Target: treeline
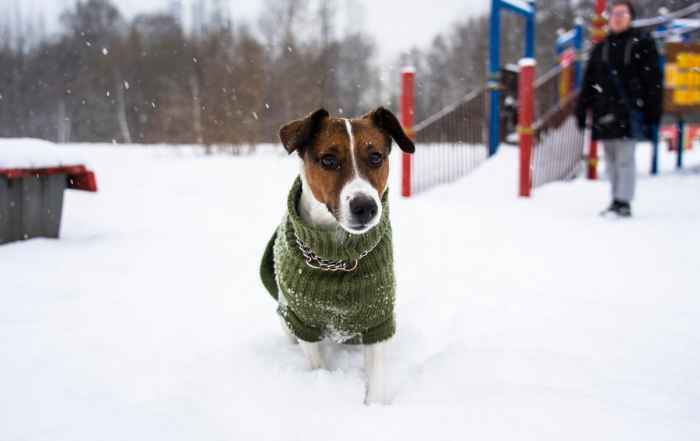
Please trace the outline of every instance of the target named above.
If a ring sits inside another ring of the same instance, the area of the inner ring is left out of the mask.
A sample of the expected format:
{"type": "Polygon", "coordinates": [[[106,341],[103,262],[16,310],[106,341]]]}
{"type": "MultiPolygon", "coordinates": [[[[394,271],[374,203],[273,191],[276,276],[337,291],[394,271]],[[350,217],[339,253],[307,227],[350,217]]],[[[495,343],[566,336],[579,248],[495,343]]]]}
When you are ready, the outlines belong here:
{"type": "MultiPolygon", "coordinates": [[[[277,141],[278,126],[324,106],[334,115],[356,117],[381,104],[398,111],[398,67],[411,64],[416,67],[416,122],[425,118],[486,82],[488,51],[488,15],[482,15],[453,23],[445,34],[437,35],[430,46],[399,55],[391,65],[378,66],[374,60],[375,42],[363,33],[333,39],[328,29],[328,10],[311,11],[307,0],[267,0],[258,26],[225,24],[188,37],[172,16],[143,14],[127,22],[108,0],[90,0],[77,3],[61,15],[62,33],[46,37],[6,28],[0,30],[0,137],[36,137],[62,142],[103,142],[235,144],[277,141]]],[[[537,0],[537,44],[538,74],[544,73],[554,65],[554,41],[558,28],[570,28],[576,16],[591,20],[593,0],[537,0]]],[[[523,22],[515,16],[503,17],[502,63],[517,63],[523,51],[523,22]]],[[[656,0],[636,0],[641,16],[650,16],[663,2],[656,0]]],[[[690,0],[675,0],[672,11],[691,4],[690,0]]]]}
{"type": "Polygon", "coordinates": [[[89,0],[62,14],[61,22],[65,30],[58,36],[42,39],[29,47],[20,39],[5,34],[0,44],[0,137],[37,137],[63,142],[105,142],[229,144],[252,143],[276,140],[279,126],[320,106],[351,116],[358,115],[379,104],[374,99],[381,87],[378,77],[368,63],[375,46],[361,34],[324,42],[311,38],[303,20],[305,3],[300,0],[268,1],[260,38],[247,26],[209,28],[199,35],[186,37],[173,17],[166,15],[140,15],[128,23],[108,0],[89,0]]]}

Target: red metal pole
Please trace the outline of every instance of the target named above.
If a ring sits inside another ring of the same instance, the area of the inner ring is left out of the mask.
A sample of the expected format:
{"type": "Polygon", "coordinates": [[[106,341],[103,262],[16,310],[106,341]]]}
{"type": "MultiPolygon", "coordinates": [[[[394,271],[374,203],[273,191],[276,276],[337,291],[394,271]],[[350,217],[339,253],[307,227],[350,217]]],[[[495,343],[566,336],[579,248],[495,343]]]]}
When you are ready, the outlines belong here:
{"type": "MultiPolygon", "coordinates": [[[[405,67],[400,71],[401,79],[400,116],[402,125],[405,132],[410,139],[414,141],[414,87],[415,69],[411,67],[405,67]]],[[[406,197],[410,197],[412,193],[411,168],[411,155],[406,153],[402,152],[402,196],[406,197]]]]}
{"type": "MultiPolygon", "coordinates": [[[[605,39],[607,35],[607,31],[606,26],[607,22],[603,15],[605,11],[607,0],[595,0],[594,9],[594,15],[592,20],[591,33],[592,41],[593,45],[597,44],[605,39]]],[[[598,156],[597,141],[591,139],[590,143],[589,154],[588,179],[594,180],[597,179],[597,172],[598,156]]]]}
{"type": "Polygon", "coordinates": [[[519,74],[518,85],[519,89],[518,102],[519,106],[518,113],[519,150],[520,154],[519,196],[524,197],[530,197],[532,182],[531,160],[532,156],[532,150],[533,130],[532,126],[534,109],[534,72],[536,63],[534,58],[522,58],[519,63],[519,74]]]}

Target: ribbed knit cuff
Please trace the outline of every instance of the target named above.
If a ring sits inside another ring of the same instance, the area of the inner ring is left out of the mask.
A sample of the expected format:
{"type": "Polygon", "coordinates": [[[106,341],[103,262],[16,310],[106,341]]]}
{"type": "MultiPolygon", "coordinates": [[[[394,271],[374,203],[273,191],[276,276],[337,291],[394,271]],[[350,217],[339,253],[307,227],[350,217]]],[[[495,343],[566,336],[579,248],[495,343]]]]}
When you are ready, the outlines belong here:
{"type": "Polygon", "coordinates": [[[289,307],[284,307],[280,305],[277,311],[280,316],[284,319],[291,333],[300,340],[313,343],[322,341],[324,337],[322,331],[319,329],[309,327],[303,324],[289,307]]]}
{"type": "Polygon", "coordinates": [[[369,345],[377,343],[383,341],[387,340],[395,334],[396,328],[395,318],[392,313],[392,317],[380,325],[371,329],[366,332],[362,333],[362,339],[361,343],[365,345],[369,345]]]}

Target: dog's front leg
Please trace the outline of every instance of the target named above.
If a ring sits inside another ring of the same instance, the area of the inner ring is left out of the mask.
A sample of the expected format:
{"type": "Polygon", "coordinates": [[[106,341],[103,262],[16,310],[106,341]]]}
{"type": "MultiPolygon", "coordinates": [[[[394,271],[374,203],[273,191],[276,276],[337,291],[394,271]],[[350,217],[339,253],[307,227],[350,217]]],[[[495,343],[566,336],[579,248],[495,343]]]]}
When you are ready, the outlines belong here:
{"type": "Polygon", "coordinates": [[[327,369],[326,364],[324,360],[322,351],[321,342],[307,342],[299,339],[299,343],[301,346],[307,359],[311,365],[313,370],[323,369],[327,369]]]}
{"type": "Polygon", "coordinates": [[[365,402],[366,405],[377,403],[385,404],[385,380],[387,365],[391,347],[391,339],[371,345],[364,345],[365,368],[367,379],[367,394],[365,402]]]}

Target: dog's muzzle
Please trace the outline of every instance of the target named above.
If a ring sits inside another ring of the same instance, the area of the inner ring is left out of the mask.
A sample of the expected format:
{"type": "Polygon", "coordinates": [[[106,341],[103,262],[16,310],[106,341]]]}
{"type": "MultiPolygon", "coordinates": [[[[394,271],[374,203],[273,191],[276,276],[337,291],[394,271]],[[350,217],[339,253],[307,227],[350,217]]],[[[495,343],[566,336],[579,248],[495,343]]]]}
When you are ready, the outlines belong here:
{"type": "Polygon", "coordinates": [[[376,202],[373,198],[366,196],[358,196],[349,203],[349,207],[352,214],[352,223],[359,226],[364,227],[372,221],[376,216],[378,212],[378,207],[376,202]]]}

